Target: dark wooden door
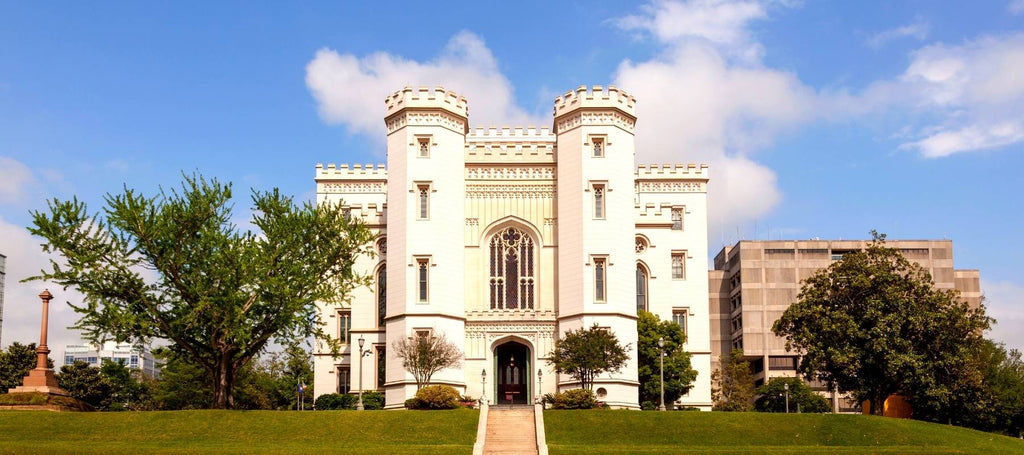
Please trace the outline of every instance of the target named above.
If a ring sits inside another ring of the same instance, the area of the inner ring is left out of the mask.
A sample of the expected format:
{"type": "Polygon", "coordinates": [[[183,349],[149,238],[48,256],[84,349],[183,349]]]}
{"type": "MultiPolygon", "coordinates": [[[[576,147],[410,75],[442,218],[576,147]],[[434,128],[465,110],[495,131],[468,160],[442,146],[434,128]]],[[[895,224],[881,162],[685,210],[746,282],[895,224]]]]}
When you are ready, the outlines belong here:
{"type": "Polygon", "coordinates": [[[530,368],[527,363],[527,350],[525,346],[515,342],[511,342],[500,346],[496,349],[497,361],[498,385],[497,404],[527,404],[529,400],[528,384],[530,368]]]}

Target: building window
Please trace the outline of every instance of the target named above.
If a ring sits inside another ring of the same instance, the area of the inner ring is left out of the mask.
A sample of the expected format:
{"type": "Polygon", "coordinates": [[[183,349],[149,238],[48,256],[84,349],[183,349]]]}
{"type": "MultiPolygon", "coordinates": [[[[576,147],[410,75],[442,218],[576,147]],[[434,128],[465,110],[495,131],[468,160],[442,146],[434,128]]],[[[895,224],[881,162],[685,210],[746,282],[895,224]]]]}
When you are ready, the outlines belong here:
{"type": "Polygon", "coordinates": [[[351,311],[342,311],[338,313],[338,325],[339,329],[338,334],[338,339],[344,344],[348,344],[349,335],[351,328],[351,311]]]}
{"type": "Polygon", "coordinates": [[[672,265],[671,263],[672,275],[672,279],[686,279],[686,273],[685,262],[686,252],[673,252],[671,257],[672,265]]]}
{"type": "Polygon", "coordinates": [[[643,310],[648,311],[648,275],[644,267],[638,264],[636,272],[636,289],[637,287],[636,299],[637,311],[643,310]]]}
{"type": "Polygon", "coordinates": [[[429,297],[428,293],[429,271],[429,259],[425,258],[417,259],[418,291],[418,302],[427,302],[429,297]]]}
{"type": "Polygon", "coordinates": [[[645,252],[648,246],[646,239],[639,236],[635,238],[635,249],[636,253],[640,253],[645,252]]]}
{"type": "Polygon", "coordinates": [[[387,244],[386,237],[382,237],[377,240],[376,245],[377,251],[379,256],[382,260],[386,257],[387,251],[387,244]]]}
{"type": "Polygon", "coordinates": [[[671,211],[672,226],[671,230],[683,230],[683,208],[673,208],[671,211]]]}
{"type": "Polygon", "coordinates": [[[689,310],[686,307],[681,309],[674,309],[672,315],[673,321],[680,326],[685,335],[687,332],[688,328],[687,325],[687,318],[689,310]]]}
{"type": "Polygon", "coordinates": [[[593,150],[593,157],[604,157],[604,140],[600,138],[592,138],[593,150]]]}
{"type": "Polygon", "coordinates": [[[377,323],[378,327],[383,327],[385,324],[385,320],[387,308],[387,299],[386,295],[387,288],[386,265],[382,265],[377,272],[377,323]]]}
{"type": "Polygon", "coordinates": [[[429,157],[430,149],[430,138],[426,137],[418,138],[418,156],[423,158],[429,157]]]}
{"type": "Polygon", "coordinates": [[[418,202],[417,219],[425,220],[429,218],[429,203],[430,185],[417,185],[418,202]]]}
{"type": "Polygon", "coordinates": [[[743,337],[741,336],[732,341],[732,348],[735,349],[743,349],[743,337]]]}
{"type": "Polygon", "coordinates": [[[605,258],[594,258],[595,296],[595,300],[599,302],[604,302],[606,299],[606,262],[605,258]]]}
{"type": "Polygon", "coordinates": [[[731,320],[731,326],[732,332],[734,332],[742,330],[742,315],[738,315],[731,320]]]}
{"type": "Polygon", "coordinates": [[[338,367],[338,393],[343,394],[348,394],[351,388],[351,376],[350,367],[346,366],[338,367]]]}
{"type": "Polygon", "coordinates": [[[386,379],[386,350],[385,346],[376,346],[377,370],[376,374],[377,376],[376,385],[378,389],[383,389],[386,379]]]}
{"type": "Polygon", "coordinates": [[[596,184],[593,186],[594,200],[594,219],[605,219],[605,186],[602,184],[596,184]]]}
{"type": "Polygon", "coordinates": [[[493,235],[489,243],[490,253],[490,309],[533,309],[535,298],[535,281],[534,274],[535,250],[534,242],[528,234],[514,227],[509,227],[493,235]]]}

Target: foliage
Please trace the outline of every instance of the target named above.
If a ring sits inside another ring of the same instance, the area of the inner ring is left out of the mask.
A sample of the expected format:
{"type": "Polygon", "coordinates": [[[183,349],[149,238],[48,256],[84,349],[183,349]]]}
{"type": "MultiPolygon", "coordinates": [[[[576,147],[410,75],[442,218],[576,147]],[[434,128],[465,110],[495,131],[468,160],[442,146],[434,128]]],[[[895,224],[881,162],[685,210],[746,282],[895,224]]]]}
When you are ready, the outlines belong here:
{"type": "Polygon", "coordinates": [[[322,395],[316,398],[315,402],[314,409],[320,411],[354,409],[358,399],[356,395],[350,394],[331,393],[322,395]]]}
{"type": "Polygon", "coordinates": [[[683,349],[686,338],[685,332],[677,323],[670,321],[661,321],[657,315],[641,310],[638,319],[638,373],[640,385],[639,392],[640,402],[660,403],[661,384],[659,357],[661,349],[658,345],[659,338],[664,339],[664,351],[665,403],[669,406],[690,389],[697,377],[698,372],[691,367],[691,354],[683,349]]]}
{"type": "Polygon", "coordinates": [[[434,385],[424,387],[418,390],[414,398],[407,400],[406,407],[410,409],[454,409],[459,407],[459,402],[461,398],[457,390],[447,385],[434,385]]]}
{"type": "Polygon", "coordinates": [[[553,366],[557,373],[567,374],[579,381],[581,387],[592,391],[594,378],[598,375],[605,372],[617,372],[625,365],[629,358],[627,351],[629,344],[625,346],[620,345],[614,333],[595,324],[591,328],[566,331],[564,336],[555,341],[554,349],[549,355],[548,363],[553,366]]]}
{"type": "Polygon", "coordinates": [[[455,368],[460,366],[463,355],[458,346],[446,338],[444,334],[426,336],[417,334],[416,336],[395,341],[392,346],[396,356],[401,359],[403,367],[415,378],[418,390],[429,384],[433,375],[447,368],[455,368]]]}
{"type": "Polygon", "coordinates": [[[749,362],[745,360],[742,349],[732,349],[728,356],[722,355],[720,362],[721,367],[712,373],[712,399],[714,403],[713,410],[718,411],[752,411],[755,389],[753,376],[749,362]]]}
{"type": "Polygon", "coordinates": [[[109,411],[148,410],[152,409],[152,403],[150,392],[152,381],[142,375],[141,371],[131,369],[119,362],[103,359],[99,369],[101,375],[110,387],[110,395],[97,409],[109,411]]]}
{"type": "Polygon", "coordinates": [[[977,354],[983,375],[984,388],[980,399],[983,409],[979,412],[964,416],[960,423],[969,427],[987,431],[997,432],[1016,437],[1024,436],[1024,363],[1018,350],[1008,350],[1001,344],[986,340],[977,354]]]}
{"type": "Polygon", "coordinates": [[[305,384],[307,388],[303,398],[308,404],[312,400],[311,395],[313,380],[313,374],[311,357],[300,345],[287,346],[284,352],[268,354],[249,364],[240,371],[236,387],[236,409],[296,409],[299,397],[298,390],[299,384],[305,384]]]}
{"type": "Polygon", "coordinates": [[[213,391],[212,378],[207,374],[205,369],[184,356],[178,355],[168,350],[156,349],[153,352],[156,357],[164,360],[159,381],[152,387],[151,392],[155,408],[162,410],[208,409],[212,405],[213,391]]]}
{"type": "Polygon", "coordinates": [[[362,392],[362,399],[365,410],[382,410],[385,403],[385,398],[383,393],[375,391],[362,392]]]}
{"type": "Polygon", "coordinates": [[[431,413],[429,418],[417,412],[305,412],[253,411],[240,412],[216,410],[94,414],[21,411],[0,413],[0,452],[7,454],[74,454],[79,455],[134,454],[177,455],[321,453],[370,454],[468,454],[472,452],[479,414],[476,410],[457,409],[447,412],[431,413]],[[41,428],[45,429],[45,436],[40,435],[41,428]]]}
{"type": "MultiPolygon", "coordinates": [[[[817,377],[844,392],[851,392],[858,401],[883,402],[889,395],[897,393],[909,396],[917,418],[919,410],[930,419],[943,420],[971,410],[967,406],[980,386],[980,376],[972,360],[982,340],[981,333],[991,325],[982,308],[973,309],[960,299],[956,291],[935,289],[927,271],[884,243],[885,236],[873,231],[874,239],[866,251],[851,253],[805,280],[797,303],[791,305],[773,327],[775,334],[786,338],[786,347],[804,354],[798,370],[810,379],[817,377]]],[[[874,406],[873,412],[880,415],[883,406],[874,406]]]]}
{"type": "Polygon", "coordinates": [[[551,409],[591,409],[597,407],[598,403],[593,392],[587,389],[572,389],[564,392],[553,394],[549,393],[544,395],[544,402],[551,404],[551,409]]]}
{"type": "Polygon", "coordinates": [[[240,232],[232,222],[231,186],[195,175],[186,177],[180,189],[148,197],[126,187],[122,194],[107,194],[104,216],[88,215],[84,202],[50,200],[48,212],[33,212],[32,234],[44,238],[43,251],[60,253],[64,261],[51,260],[50,270],[30,279],[50,281],[78,289],[85,297],[81,306],[72,306],[81,316],[77,325],[91,339],[107,338],[144,342],[155,337],[169,340],[174,353],[189,356],[212,377],[215,408],[232,408],[236,374],[272,340],[283,342],[315,336],[337,350],[338,340],[331,339],[319,322],[316,302],[335,302],[346,297],[353,288],[369,281],[355,273],[353,265],[358,254],[372,254],[368,246],[372,237],[364,223],[343,213],[340,205],[297,205],[277,190],[252,193],[254,224],[260,232],[240,232]]]}
{"type": "MultiPolygon", "coordinates": [[[[37,356],[35,343],[25,345],[18,342],[14,342],[5,350],[0,352],[0,394],[7,393],[9,389],[16,387],[21,386],[24,378],[36,365],[38,357],[37,356]]],[[[53,368],[53,362],[48,358],[48,367],[53,368]]]]}
{"type": "Polygon", "coordinates": [[[775,377],[756,389],[758,396],[754,404],[755,410],[762,412],[786,412],[786,394],[785,385],[788,384],[789,388],[788,392],[789,412],[794,413],[798,412],[805,413],[823,413],[831,411],[831,405],[825,397],[815,392],[812,388],[799,378],[775,377]]]}
{"type": "Polygon", "coordinates": [[[68,392],[71,396],[84,402],[98,409],[105,409],[109,403],[112,388],[109,382],[102,375],[99,368],[93,367],[84,361],[76,360],[73,364],[62,366],[56,377],[59,387],[68,392]]]}

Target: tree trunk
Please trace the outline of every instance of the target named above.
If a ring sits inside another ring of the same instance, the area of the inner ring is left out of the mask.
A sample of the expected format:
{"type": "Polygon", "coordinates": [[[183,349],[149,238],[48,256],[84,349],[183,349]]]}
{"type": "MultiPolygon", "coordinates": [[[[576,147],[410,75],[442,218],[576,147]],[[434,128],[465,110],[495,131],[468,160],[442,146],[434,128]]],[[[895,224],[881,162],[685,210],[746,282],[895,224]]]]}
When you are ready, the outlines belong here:
{"type": "Polygon", "coordinates": [[[884,416],[884,404],[886,397],[883,392],[879,390],[875,393],[871,403],[871,415],[884,416]]]}
{"type": "Polygon", "coordinates": [[[214,395],[213,406],[214,409],[229,409],[233,408],[233,396],[234,374],[233,364],[228,353],[223,353],[221,359],[215,367],[214,395]]]}

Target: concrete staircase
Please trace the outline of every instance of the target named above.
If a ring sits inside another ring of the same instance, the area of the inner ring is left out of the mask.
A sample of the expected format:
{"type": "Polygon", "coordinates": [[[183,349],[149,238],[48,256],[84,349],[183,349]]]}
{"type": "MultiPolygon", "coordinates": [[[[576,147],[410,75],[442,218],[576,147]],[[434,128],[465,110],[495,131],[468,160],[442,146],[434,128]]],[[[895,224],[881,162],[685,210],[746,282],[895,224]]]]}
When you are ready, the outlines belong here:
{"type": "Polygon", "coordinates": [[[535,424],[535,412],[532,406],[527,407],[501,408],[493,405],[488,411],[485,443],[483,450],[483,454],[538,454],[537,445],[537,438],[535,424]]]}

